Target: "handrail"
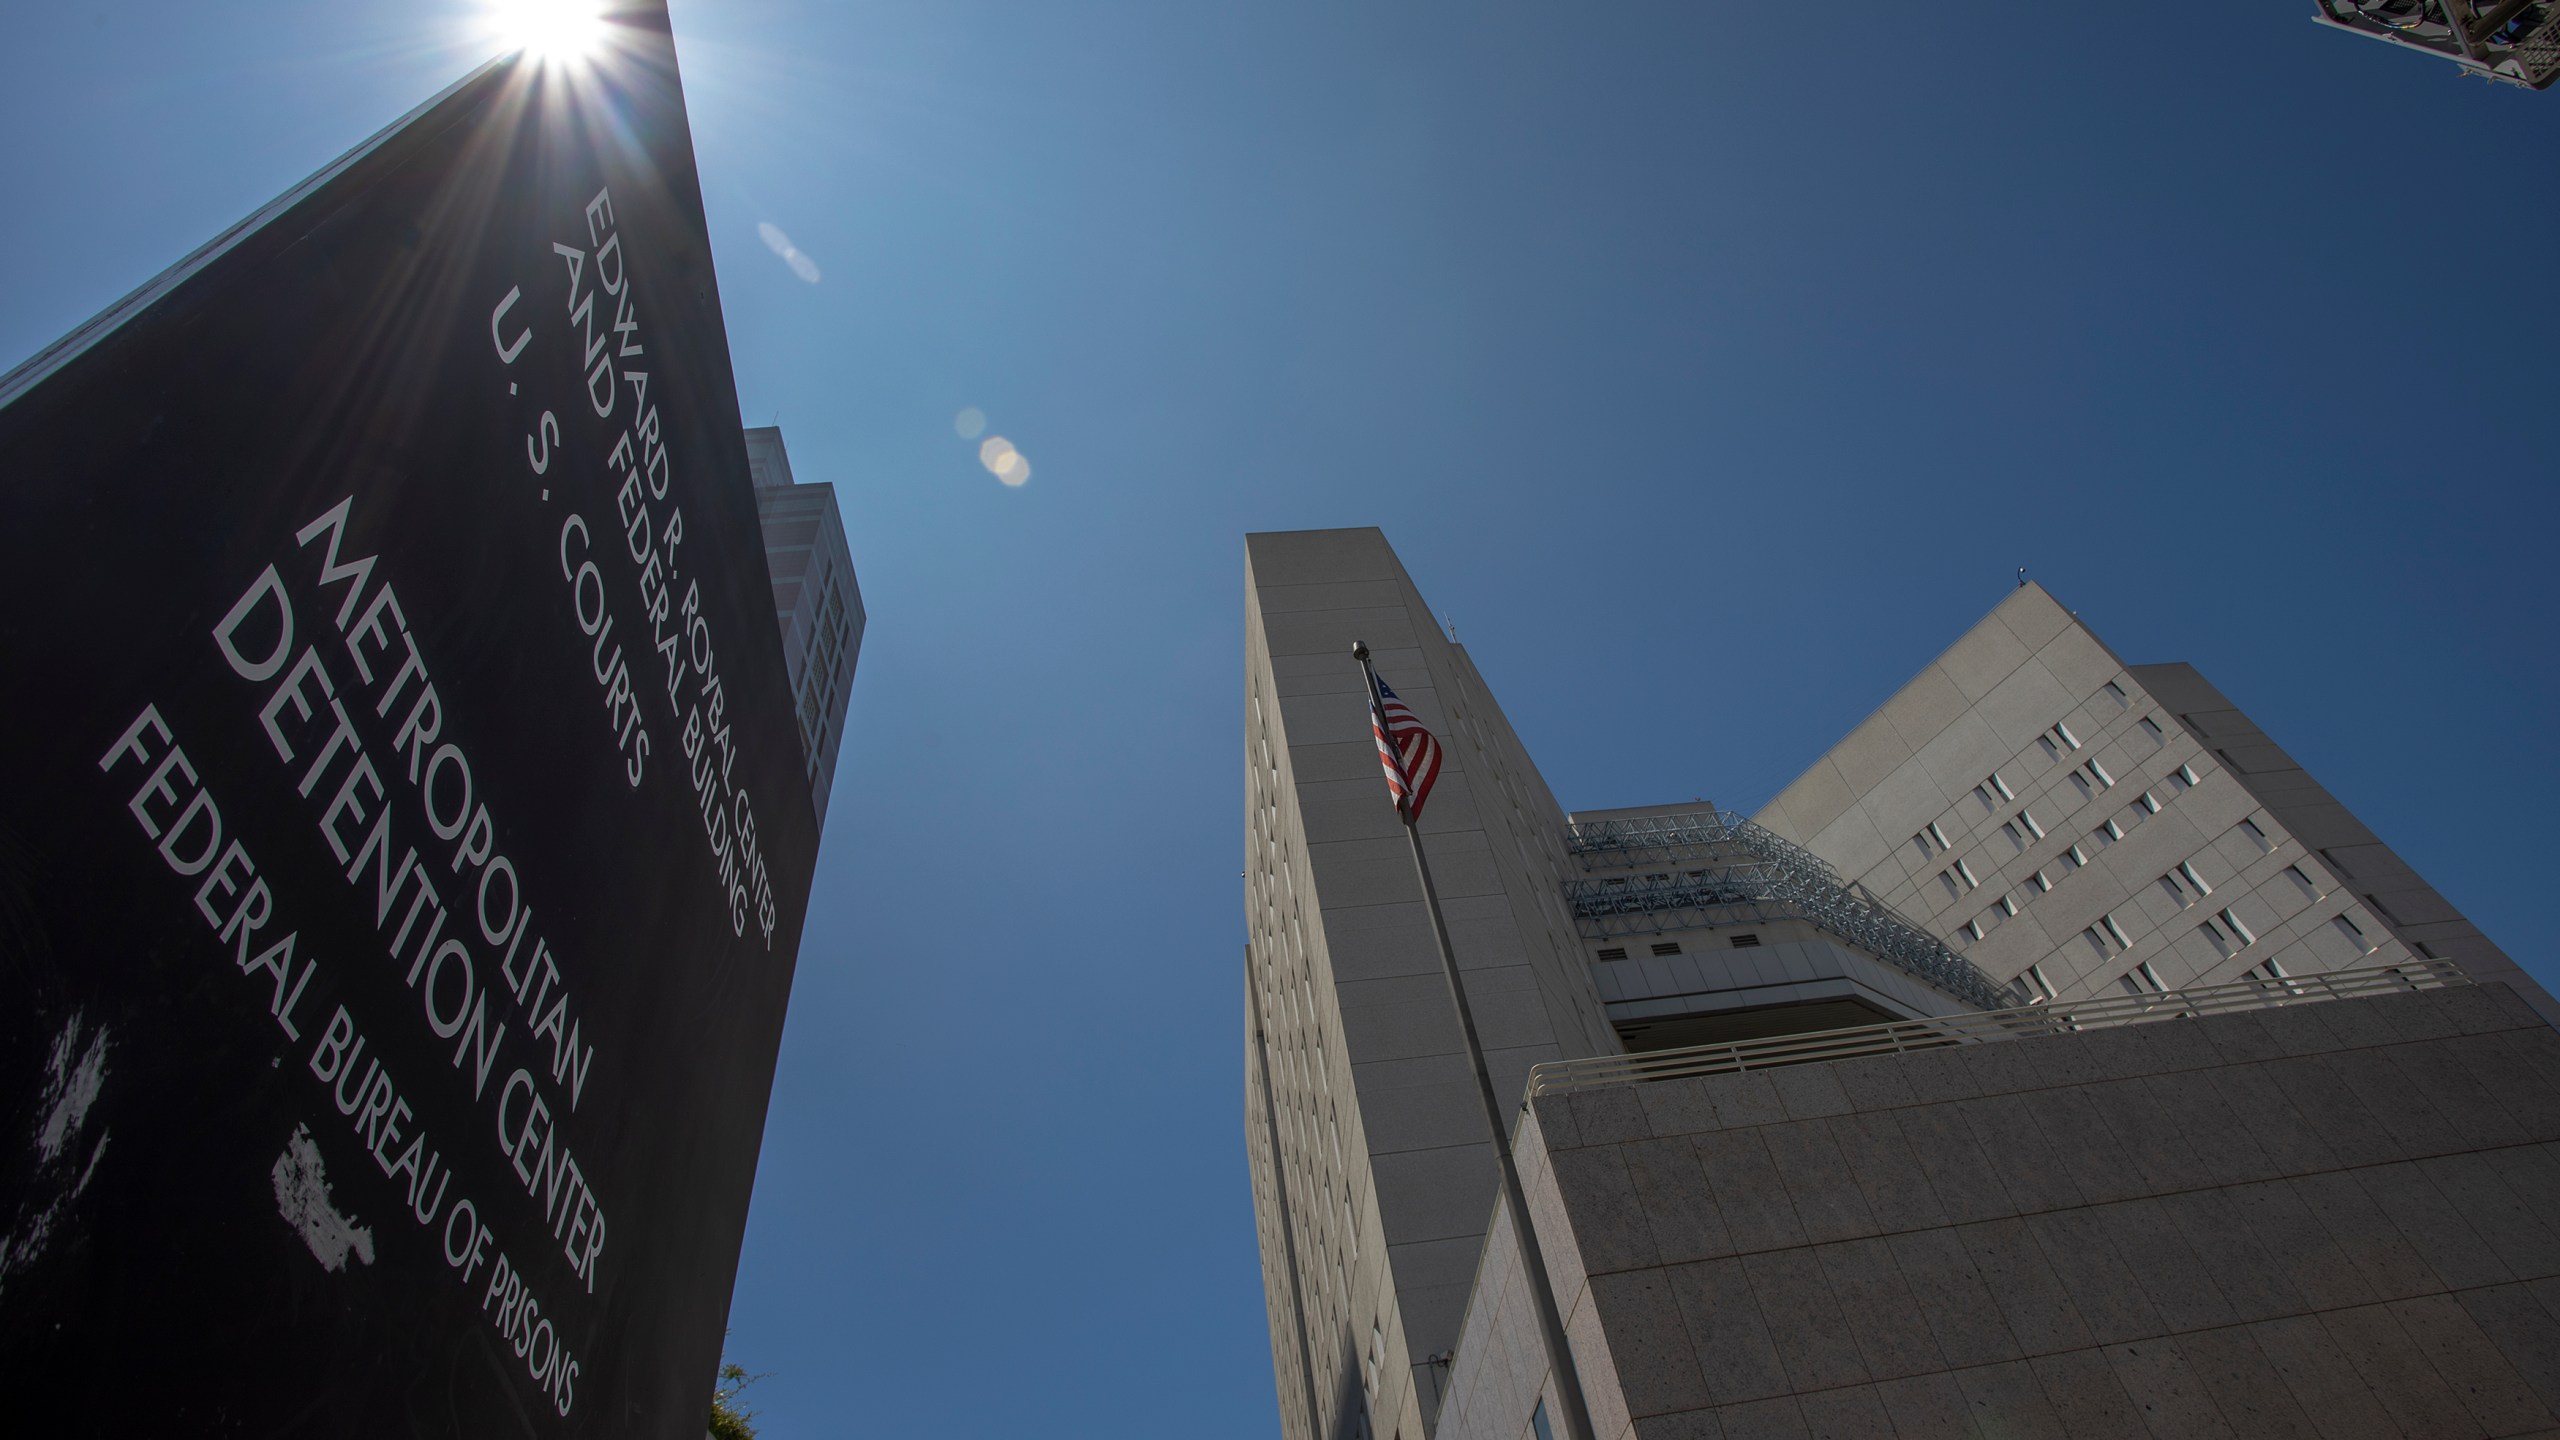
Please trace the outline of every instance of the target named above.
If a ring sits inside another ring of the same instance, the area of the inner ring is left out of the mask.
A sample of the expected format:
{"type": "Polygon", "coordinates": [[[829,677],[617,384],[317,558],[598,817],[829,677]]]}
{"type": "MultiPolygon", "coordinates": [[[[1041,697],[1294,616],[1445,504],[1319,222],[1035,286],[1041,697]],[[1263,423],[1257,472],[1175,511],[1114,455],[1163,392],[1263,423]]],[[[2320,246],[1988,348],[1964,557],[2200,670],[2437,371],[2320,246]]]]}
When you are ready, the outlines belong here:
{"type": "Polygon", "coordinates": [[[2162,1020],[2263,1009],[2290,1004],[2468,985],[2471,978],[2449,959],[2416,961],[2152,993],[2047,1003],[1950,1016],[1718,1044],[1541,1063],[1531,1068],[1527,1090],[1530,1097],[1643,1081],[1680,1078],[1982,1042],[2056,1035],[2162,1020]]]}

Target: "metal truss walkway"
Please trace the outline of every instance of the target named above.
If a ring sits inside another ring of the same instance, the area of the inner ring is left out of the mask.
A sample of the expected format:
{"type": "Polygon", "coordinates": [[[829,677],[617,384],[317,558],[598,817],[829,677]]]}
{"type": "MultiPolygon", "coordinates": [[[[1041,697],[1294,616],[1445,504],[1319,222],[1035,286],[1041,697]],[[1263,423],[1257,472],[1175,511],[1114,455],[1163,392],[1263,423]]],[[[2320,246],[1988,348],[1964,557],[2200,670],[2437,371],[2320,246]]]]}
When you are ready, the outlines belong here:
{"type": "Polygon", "coordinates": [[[1985,1011],[2000,1008],[2013,999],[1963,956],[1881,904],[1851,892],[1821,858],[1744,817],[1711,809],[1692,813],[1585,822],[1570,830],[1567,849],[1589,870],[1657,864],[1675,868],[1656,874],[1567,881],[1564,895],[1584,935],[1595,938],[1685,928],[1716,928],[1790,918],[1803,920],[1985,1011]]]}

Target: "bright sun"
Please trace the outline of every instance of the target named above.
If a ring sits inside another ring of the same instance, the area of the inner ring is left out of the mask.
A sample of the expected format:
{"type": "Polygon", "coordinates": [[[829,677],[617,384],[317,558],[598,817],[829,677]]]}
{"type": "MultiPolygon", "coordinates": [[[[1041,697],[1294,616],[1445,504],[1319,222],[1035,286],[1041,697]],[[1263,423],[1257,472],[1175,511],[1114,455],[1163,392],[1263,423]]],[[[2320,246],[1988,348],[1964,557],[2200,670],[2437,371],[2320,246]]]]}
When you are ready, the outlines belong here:
{"type": "Polygon", "coordinates": [[[604,29],[599,0],[487,0],[492,27],[510,49],[521,49],[539,61],[567,61],[590,57],[602,38],[604,29]]]}

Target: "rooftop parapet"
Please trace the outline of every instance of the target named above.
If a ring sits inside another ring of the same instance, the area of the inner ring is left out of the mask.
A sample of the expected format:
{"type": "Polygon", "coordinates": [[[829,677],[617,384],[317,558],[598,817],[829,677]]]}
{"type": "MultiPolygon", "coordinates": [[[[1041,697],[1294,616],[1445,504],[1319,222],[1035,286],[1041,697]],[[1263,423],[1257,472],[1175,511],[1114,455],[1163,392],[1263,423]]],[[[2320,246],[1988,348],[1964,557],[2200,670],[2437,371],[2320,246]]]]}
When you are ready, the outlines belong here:
{"type": "Polygon", "coordinates": [[[2437,960],[2144,994],[1997,1009],[1983,1012],[1728,1043],[1542,1063],[1531,1068],[1526,1094],[1531,1098],[1605,1086],[1942,1048],[1949,1046],[2060,1035],[2159,1021],[2469,985],[2472,980],[2452,961],[2437,960]]]}

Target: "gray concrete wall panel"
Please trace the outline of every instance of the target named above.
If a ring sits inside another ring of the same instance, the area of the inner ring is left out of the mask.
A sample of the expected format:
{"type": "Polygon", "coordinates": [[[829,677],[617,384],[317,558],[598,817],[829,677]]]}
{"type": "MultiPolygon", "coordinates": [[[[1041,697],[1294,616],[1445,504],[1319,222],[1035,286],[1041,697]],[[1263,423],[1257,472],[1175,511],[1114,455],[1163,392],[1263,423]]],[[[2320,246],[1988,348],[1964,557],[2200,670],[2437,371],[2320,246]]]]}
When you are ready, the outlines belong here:
{"type": "MultiPolygon", "coordinates": [[[[2560,1035],[2507,986],[2483,986],[2317,1004],[2051,1038],[1541,1097],[1520,1126],[1532,1205],[1604,1436],[1865,1433],[1892,1435],[2542,1435],[2560,1422],[2560,1227],[2547,1213],[2560,1178],[2560,1035]]],[[[1518,1439],[1547,1377],[1510,1260],[1488,1257],[1453,1369],[1447,1434],[1518,1439]]]]}

